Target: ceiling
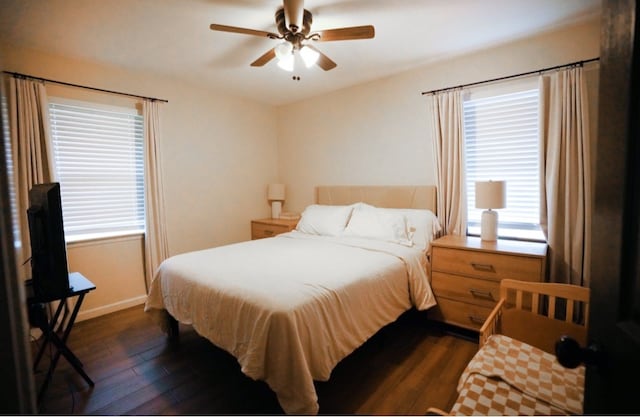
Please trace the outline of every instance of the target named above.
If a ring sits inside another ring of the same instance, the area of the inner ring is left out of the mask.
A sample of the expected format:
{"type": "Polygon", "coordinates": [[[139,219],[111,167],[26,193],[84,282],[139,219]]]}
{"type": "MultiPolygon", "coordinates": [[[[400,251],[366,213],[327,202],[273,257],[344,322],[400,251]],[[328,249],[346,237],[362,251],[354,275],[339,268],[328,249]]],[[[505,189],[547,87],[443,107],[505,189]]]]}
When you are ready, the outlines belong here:
{"type": "Polygon", "coordinates": [[[439,60],[523,38],[542,32],[596,18],[600,12],[600,0],[307,0],[303,6],[313,14],[312,31],[369,24],[375,26],[375,39],[315,43],[316,47],[338,64],[336,68],[326,72],[315,66],[294,71],[300,80],[292,80],[292,74],[278,68],[274,59],[263,67],[250,67],[250,63],[279,42],[275,40],[240,34],[212,31],[208,25],[215,23],[277,33],[274,17],[275,11],[283,5],[281,0],[0,0],[2,11],[0,18],[0,39],[22,46],[138,71],[150,72],[178,78],[196,85],[204,84],[214,89],[276,105],[285,104],[353,85],[385,77],[439,60]]]}

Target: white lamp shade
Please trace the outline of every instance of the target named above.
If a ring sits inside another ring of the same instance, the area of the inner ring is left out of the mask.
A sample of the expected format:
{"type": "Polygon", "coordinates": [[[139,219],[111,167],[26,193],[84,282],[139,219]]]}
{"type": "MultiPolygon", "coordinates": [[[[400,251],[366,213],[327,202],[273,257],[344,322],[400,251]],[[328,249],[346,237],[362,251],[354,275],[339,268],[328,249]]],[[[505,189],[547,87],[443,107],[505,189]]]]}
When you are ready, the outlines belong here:
{"type": "Polygon", "coordinates": [[[475,207],[481,209],[494,209],[506,207],[506,185],[505,181],[477,181],[475,184],[475,207]]]}
{"type": "Polygon", "coordinates": [[[268,200],[275,201],[284,201],[285,199],[285,184],[269,184],[268,187],[268,200]]]}

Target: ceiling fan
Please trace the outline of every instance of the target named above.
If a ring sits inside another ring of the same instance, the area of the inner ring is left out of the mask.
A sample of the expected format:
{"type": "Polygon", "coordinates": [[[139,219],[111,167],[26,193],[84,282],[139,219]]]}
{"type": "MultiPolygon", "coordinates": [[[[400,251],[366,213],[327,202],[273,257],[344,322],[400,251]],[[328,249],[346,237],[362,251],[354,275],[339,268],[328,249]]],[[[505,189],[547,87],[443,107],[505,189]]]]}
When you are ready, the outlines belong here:
{"type": "Polygon", "coordinates": [[[316,32],[311,32],[312,14],[304,8],[303,0],[283,0],[283,6],[276,11],[275,18],[278,34],[270,32],[218,24],[211,24],[210,29],[220,31],[252,35],[277,40],[283,41],[252,62],[251,66],[258,67],[263,66],[274,58],[278,57],[278,66],[288,71],[293,71],[296,50],[308,68],[315,64],[326,71],[336,68],[337,64],[311,44],[314,41],[321,42],[347,40],[369,39],[374,37],[374,27],[370,25],[328,29],[316,32]]]}

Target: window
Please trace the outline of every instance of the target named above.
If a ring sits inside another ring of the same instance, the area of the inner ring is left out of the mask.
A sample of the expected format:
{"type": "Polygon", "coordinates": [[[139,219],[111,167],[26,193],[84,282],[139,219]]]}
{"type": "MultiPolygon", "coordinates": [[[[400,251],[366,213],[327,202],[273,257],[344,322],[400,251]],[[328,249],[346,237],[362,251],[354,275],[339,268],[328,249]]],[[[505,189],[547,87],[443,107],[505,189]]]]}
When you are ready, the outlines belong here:
{"type": "Polygon", "coordinates": [[[3,123],[3,130],[2,134],[5,148],[5,153],[8,187],[12,220],[14,243],[15,248],[20,246],[20,238],[18,222],[18,215],[14,179],[14,173],[11,141],[10,137],[9,120],[7,100],[5,95],[3,93],[0,103],[0,117],[7,123],[3,123]]]}
{"type": "Polygon", "coordinates": [[[56,180],[60,182],[64,221],[65,235],[68,242],[92,238],[144,232],[144,193],[143,118],[132,110],[124,108],[108,109],[89,103],[69,103],[52,99],[49,105],[54,165],[56,180]]]}
{"type": "Polygon", "coordinates": [[[479,235],[482,209],[475,209],[475,181],[506,180],[506,208],[498,210],[499,220],[499,228],[498,233],[500,237],[534,240],[545,240],[539,224],[540,210],[539,160],[539,91],[536,84],[530,82],[524,85],[520,84],[516,91],[500,92],[493,91],[475,95],[471,93],[464,101],[464,131],[465,153],[466,187],[468,202],[468,234],[479,235]]]}

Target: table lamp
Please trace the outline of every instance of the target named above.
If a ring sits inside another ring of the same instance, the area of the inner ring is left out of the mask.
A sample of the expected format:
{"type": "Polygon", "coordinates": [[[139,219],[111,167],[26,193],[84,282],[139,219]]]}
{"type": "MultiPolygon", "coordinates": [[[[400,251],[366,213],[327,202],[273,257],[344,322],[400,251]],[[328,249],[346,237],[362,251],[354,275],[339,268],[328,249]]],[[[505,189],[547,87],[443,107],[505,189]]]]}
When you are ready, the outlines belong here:
{"type": "Polygon", "coordinates": [[[268,184],[268,199],[271,203],[272,211],[272,219],[279,219],[282,207],[282,203],[285,199],[285,184],[268,184]]]}
{"type": "Polygon", "coordinates": [[[477,181],[475,184],[475,207],[481,209],[487,209],[482,212],[481,221],[481,240],[486,241],[496,241],[498,232],[498,213],[491,209],[506,208],[506,195],[505,191],[506,185],[505,181],[477,181]]]}

